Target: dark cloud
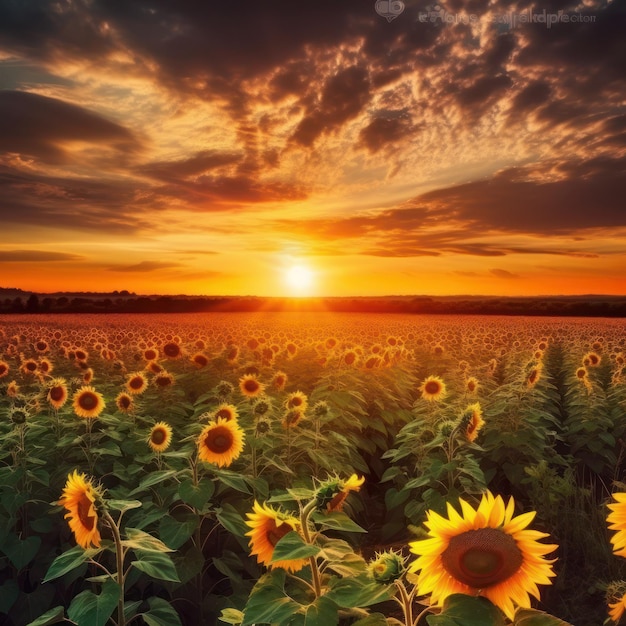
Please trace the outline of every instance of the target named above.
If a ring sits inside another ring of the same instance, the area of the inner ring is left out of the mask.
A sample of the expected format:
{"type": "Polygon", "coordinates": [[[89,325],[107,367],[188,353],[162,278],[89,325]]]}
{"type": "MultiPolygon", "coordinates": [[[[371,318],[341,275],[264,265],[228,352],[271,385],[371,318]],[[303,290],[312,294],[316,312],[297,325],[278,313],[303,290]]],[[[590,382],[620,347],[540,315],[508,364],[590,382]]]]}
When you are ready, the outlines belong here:
{"type": "Polygon", "coordinates": [[[410,119],[406,111],[399,111],[396,115],[390,114],[380,114],[374,117],[371,122],[360,131],[357,146],[362,146],[368,150],[371,154],[375,154],[385,147],[396,143],[406,139],[408,135],[414,132],[415,128],[410,119]]]}
{"type": "Polygon", "coordinates": [[[507,280],[512,279],[516,279],[520,278],[520,275],[512,273],[503,269],[495,268],[489,270],[491,274],[499,278],[505,279],[507,280]]]}
{"type": "Polygon", "coordinates": [[[60,100],[26,92],[8,91],[0,91],[0,151],[19,153],[37,157],[49,163],[66,163],[70,158],[63,146],[64,142],[75,141],[109,145],[121,151],[135,151],[138,147],[138,142],[130,131],[119,125],[81,107],[60,100]]]}
{"type": "Polygon", "coordinates": [[[74,254],[58,252],[35,250],[0,250],[0,262],[59,262],[70,261],[74,262],[83,260],[84,257],[74,254]]]}
{"type": "Polygon", "coordinates": [[[161,180],[184,179],[204,173],[225,166],[235,164],[241,160],[241,155],[236,153],[232,153],[212,151],[203,151],[197,153],[193,156],[186,159],[171,161],[162,161],[149,163],[137,168],[139,172],[161,180]]]}

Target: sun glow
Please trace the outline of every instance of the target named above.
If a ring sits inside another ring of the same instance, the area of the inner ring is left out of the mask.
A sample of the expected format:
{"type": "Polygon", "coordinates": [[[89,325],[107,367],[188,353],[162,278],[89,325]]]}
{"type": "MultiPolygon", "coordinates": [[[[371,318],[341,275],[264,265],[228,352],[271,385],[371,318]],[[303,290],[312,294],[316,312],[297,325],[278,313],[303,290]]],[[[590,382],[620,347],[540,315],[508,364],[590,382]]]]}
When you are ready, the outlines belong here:
{"type": "Polygon", "coordinates": [[[310,293],[313,283],[314,276],[312,271],[307,267],[300,265],[294,265],[286,270],[285,277],[286,283],[291,290],[301,295],[306,295],[310,293]]]}

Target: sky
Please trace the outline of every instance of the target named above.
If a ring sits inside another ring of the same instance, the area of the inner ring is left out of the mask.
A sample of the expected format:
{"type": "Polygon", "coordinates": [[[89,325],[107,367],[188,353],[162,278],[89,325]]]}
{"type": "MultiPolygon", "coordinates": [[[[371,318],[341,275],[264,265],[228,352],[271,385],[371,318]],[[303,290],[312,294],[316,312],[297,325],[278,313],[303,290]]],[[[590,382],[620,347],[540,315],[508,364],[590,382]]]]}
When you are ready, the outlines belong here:
{"type": "Polygon", "coordinates": [[[174,0],[8,0],[0,3],[0,286],[40,292],[128,290],[140,294],[298,296],[626,294],[626,3],[622,1],[447,0],[437,3],[390,0],[240,0],[236,2],[174,0]]]}

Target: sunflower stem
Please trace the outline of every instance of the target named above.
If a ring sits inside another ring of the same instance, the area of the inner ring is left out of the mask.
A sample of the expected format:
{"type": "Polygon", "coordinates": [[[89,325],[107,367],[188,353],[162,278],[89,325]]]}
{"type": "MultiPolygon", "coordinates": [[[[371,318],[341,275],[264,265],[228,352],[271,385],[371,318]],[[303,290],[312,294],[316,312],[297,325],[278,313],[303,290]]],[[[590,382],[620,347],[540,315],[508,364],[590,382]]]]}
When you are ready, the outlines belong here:
{"type": "Polygon", "coordinates": [[[403,612],[405,622],[405,626],[414,626],[412,602],[414,593],[409,594],[404,584],[401,580],[396,580],[395,585],[399,591],[400,597],[400,602],[403,612]]]}
{"type": "MultiPolygon", "coordinates": [[[[312,545],[312,540],[309,528],[309,520],[311,513],[317,508],[317,502],[315,498],[306,505],[302,511],[300,518],[303,536],[304,539],[307,544],[312,545]]],[[[322,594],[322,589],[320,572],[316,558],[313,556],[309,556],[309,562],[312,573],[312,579],[315,596],[318,599],[322,594]]]]}
{"type": "Polygon", "coordinates": [[[103,519],[106,520],[112,532],[115,544],[116,552],[116,576],[117,582],[120,588],[120,596],[118,602],[118,615],[117,626],[125,626],[124,603],[124,572],[123,568],[124,556],[123,547],[119,527],[108,511],[104,510],[103,519]]]}

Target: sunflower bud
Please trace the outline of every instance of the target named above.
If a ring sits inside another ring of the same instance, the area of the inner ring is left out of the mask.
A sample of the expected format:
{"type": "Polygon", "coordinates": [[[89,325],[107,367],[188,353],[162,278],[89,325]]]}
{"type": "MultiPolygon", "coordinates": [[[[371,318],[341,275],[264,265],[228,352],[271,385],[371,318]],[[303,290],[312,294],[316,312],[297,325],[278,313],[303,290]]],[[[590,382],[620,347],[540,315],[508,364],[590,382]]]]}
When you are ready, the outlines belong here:
{"type": "Polygon", "coordinates": [[[319,401],[313,406],[312,411],[315,417],[319,418],[324,417],[328,414],[329,410],[328,404],[324,401],[319,401]]]}
{"type": "Polygon", "coordinates": [[[21,425],[25,423],[29,416],[28,412],[25,408],[19,407],[13,407],[9,412],[9,416],[12,422],[17,425],[21,425]]]}
{"type": "Polygon", "coordinates": [[[364,481],[364,477],[358,478],[356,474],[352,474],[346,481],[337,477],[332,477],[321,483],[315,494],[315,500],[318,509],[325,512],[341,511],[344,503],[348,495],[351,491],[359,491],[364,481]]]}
{"type": "Polygon", "coordinates": [[[368,575],[376,582],[382,584],[389,584],[402,577],[406,571],[405,558],[400,554],[393,551],[387,551],[376,555],[378,556],[368,564],[367,569],[368,575]]]}
{"type": "Polygon", "coordinates": [[[267,398],[260,398],[255,402],[253,406],[253,410],[254,414],[258,416],[262,416],[266,414],[270,411],[271,407],[271,401],[267,398]]]}
{"type": "Polygon", "coordinates": [[[233,385],[227,381],[220,381],[216,387],[216,391],[219,396],[223,398],[229,396],[233,393],[234,389],[233,385]]]}

